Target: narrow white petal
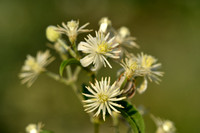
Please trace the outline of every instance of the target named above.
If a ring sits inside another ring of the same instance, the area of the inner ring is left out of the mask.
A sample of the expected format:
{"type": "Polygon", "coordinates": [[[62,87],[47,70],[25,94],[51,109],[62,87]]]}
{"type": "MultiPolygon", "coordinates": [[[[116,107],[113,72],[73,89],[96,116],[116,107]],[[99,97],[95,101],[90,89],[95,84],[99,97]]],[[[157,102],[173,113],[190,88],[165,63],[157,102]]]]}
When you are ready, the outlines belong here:
{"type": "Polygon", "coordinates": [[[84,57],[85,58],[80,59],[80,62],[83,67],[87,67],[88,66],[93,62],[93,58],[94,58],[92,54],[90,54],[84,57]]]}

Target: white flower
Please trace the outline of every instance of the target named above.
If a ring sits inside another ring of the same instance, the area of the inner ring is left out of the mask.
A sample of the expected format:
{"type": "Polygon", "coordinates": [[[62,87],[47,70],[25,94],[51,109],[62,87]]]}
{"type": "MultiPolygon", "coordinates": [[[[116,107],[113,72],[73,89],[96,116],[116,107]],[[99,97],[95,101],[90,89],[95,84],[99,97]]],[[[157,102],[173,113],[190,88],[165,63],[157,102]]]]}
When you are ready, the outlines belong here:
{"type": "Polygon", "coordinates": [[[91,64],[93,64],[95,66],[91,69],[94,71],[98,69],[102,66],[102,63],[106,68],[106,63],[111,69],[112,67],[108,61],[107,61],[106,57],[114,58],[115,59],[120,58],[118,57],[120,56],[116,55],[122,51],[114,49],[120,44],[113,42],[114,38],[114,37],[109,40],[108,41],[109,33],[105,36],[104,35],[102,32],[96,32],[96,37],[92,37],[91,35],[88,35],[88,39],[84,39],[87,41],[85,42],[80,42],[78,46],[78,50],[83,52],[87,54],[85,57],[80,60],[82,66],[86,67],[90,65],[91,64]]]}
{"type": "Polygon", "coordinates": [[[37,123],[39,124],[29,124],[26,128],[26,132],[29,133],[40,133],[42,128],[43,128],[44,125],[41,123],[37,123]]]}
{"type": "Polygon", "coordinates": [[[159,83],[159,81],[161,81],[159,77],[163,76],[163,72],[157,71],[157,68],[158,70],[161,66],[161,63],[157,63],[157,58],[156,60],[153,56],[141,53],[142,54],[138,54],[137,59],[138,64],[141,68],[140,70],[140,74],[144,76],[145,78],[147,77],[151,82],[153,81],[157,83],[159,83]]]}
{"type": "Polygon", "coordinates": [[[45,67],[49,64],[54,60],[54,57],[51,57],[49,50],[47,50],[44,52],[39,51],[37,54],[36,58],[35,58],[30,55],[28,55],[24,65],[22,68],[22,72],[19,74],[19,78],[22,79],[22,84],[27,83],[27,86],[30,87],[37,78],[41,72],[45,71],[45,67]]]}
{"type": "Polygon", "coordinates": [[[111,27],[111,21],[106,17],[105,17],[101,18],[101,20],[99,22],[100,26],[99,31],[103,32],[104,33],[108,32],[107,31],[107,29],[110,25],[111,27]]]}
{"type": "Polygon", "coordinates": [[[152,114],[151,117],[157,126],[157,128],[156,133],[175,133],[176,131],[176,129],[173,122],[169,120],[162,120],[161,118],[153,116],[152,114]]]}
{"type": "Polygon", "coordinates": [[[133,48],[134,47],[139,48],[139,44],[138,46],[135,42],[136,38],[131,36],[130,33],[129,29],[126,27],[122,27],[117,31],[115,41],[119,43],[121,45],[129,48],[133,48]]]}
{"type": "Polygon", "coordinates": [[[84,28],[88,25],[90,24],[88,23],[85,24],[79,28],[79,21],[70,20],[72,21],[68,21],[67,24],[67,26],[63,21],[62,26],[64,27],[62,27],[58,25],[58,28],[56,30],[62,33],[67,35],[68,36],[70,41],[72,42],[70,43],[74,43],[74,42],[76,39],[78,34],[86,32],[89,32],[93,30],[85,29],[84,28]]]}
{"type": "Polygon", "coordinates": [[[92,94],[84,94],[86,93],[82,94],[90,99],[82,101],[87,104],[83,106],[87,109],[84,110],[87,111],[89,113],[93,112],[96,110],[97,110],[94,116],[98,116],[102,110],[102,113],[104,121],[105,121],[105,116],[107,111],[111,116],[112,114],[112,110],[118,113],[120,113],[115,107],[123,108],[121,105],[116,103],[118,101],[125,99],[125,97],[119,97],[122,92],[119,87],[116,87],[116,82],[113,83],[111,87],[110,84],[110,76],[107,81],[107,76],[105,79],[101,78],[103,79],[99,82],[96,80],[95,84],[90,83],[92,87],[91,89],[88,85],[87,90],[92,94]]]}

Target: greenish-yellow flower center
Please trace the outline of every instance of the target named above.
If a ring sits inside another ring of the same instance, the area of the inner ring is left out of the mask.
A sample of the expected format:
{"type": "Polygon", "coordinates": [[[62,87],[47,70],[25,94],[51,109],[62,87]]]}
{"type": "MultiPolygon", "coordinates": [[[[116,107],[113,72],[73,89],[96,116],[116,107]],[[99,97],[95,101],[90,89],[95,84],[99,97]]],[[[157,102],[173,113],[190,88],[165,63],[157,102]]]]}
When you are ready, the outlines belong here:
{"type": "Polygon", "coordinates": [[[130,78],[131,77],[133,76],[138,66],[136,61],[129,61],[128,66],[126,70],[126,76],[130,78]]]}
{"type": "Polygon", "coordinates": [[[78,27],[78,23],[75,21],[69,21],[67,24],[67,25],[70,30],[71,31],[77,30],[75,29],[78,27]]]}
{"type": "Polygon", "coordinates": [[[151,56],[144,56],[142,61],[142,65],[143,67],[148,68],[152,66],[152,65],[155,61],[155,59],[151,56]]]}
{"type": "Polygon", "coordinates": [[[107,101],[108,99],[108,95],[100,93],[99,95],[98,93],[98,98],[99,102],[103,103],[107,101]]]}
{"type": "Polygon", "coordinates": [[[170,131],[171,128],[173,128],[173,126],[172,122],[168,121],[166,121],[165,123],[164,121],[163,127],[164,131],[167,131],[165,132],[170,131]]]}
{"type": "Polygon", "coordinates": [[[134,72],[137,67],[137,61],[136,63],[135,61],[131,63],[130,67],[131,71],[132,69],[134,72]]]}
{"type": "Polygon", "coordinates": [[[106,53],[110,51],[110,48],[108,44],[104,42],[105,43],[100,44],[98,47],[97,52],[99,53],[103,53],[101,54],[106,53]]]}
{"type": "Polygon", "coordinates": [[[28,60],[27,61],[27,65],[35,72],[40,73],[43,69],[34,59],[30,59],[28,60]]]}

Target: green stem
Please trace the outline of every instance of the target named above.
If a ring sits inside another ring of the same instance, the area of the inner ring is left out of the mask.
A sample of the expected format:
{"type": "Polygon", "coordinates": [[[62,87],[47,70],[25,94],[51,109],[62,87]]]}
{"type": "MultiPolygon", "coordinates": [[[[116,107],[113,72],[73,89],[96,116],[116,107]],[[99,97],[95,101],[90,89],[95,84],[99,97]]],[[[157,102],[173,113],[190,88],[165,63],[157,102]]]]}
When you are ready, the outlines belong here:
{"type": "Polygon", "coordinates": [[[70,85],[73,89],[75,93],[83,105],[82,99],[83,101],[83,97],[80,91],[75,83],[74,82],[71,84],[70,85]]]}
{"type": "Polygon", "coordinates": [[[73,49],[78,56],[77,46],[76,48],[76,43],[73,43],[72,45],[73,49]]]}
{"type": "Polygon", "coordinates": [[[78,80],[77,79],[79,72],[80,74],[81,68],[80,66],[77,66],[74,72],[73,76],[74,80],[78,80]]]}
{"type": "Polygon", "coordinates": [[[75,93],[81,102],[83,99],[82,94],[81,93],[77,86],[74,82],[73,78],[69,79],[67,79],[63,78],[56,74],[48,71],[46,71],[46,74],[50,77],[56,80],[57,81],[59,81],[67,85],[71,86],[75,93]]]}
{"type": "Polygon", "coordinates": [[[115,128],[115,133],[119,133],[119,117],[118,119],[119,115],[119,114],[115,112],[113,112],[112,118],[113,122],[114,130],[115,128]]]}
{"type": "Polygon", "coordinates": [[[77,55],[71,48],[72,47],[68,47],[70,46],[66,45],[64,41],[60,39],[58,39],[58,41],[68,52],[69,50],[70,55],[78,60],[79,60],[78,56],[77,55]]]}
{"type": "Polygon", "coordinates": [[[67,71],[67,75],[69,80],[72,79],[72,74],[71,67],[69,65],[66,67],[67,71]]]}
{"type": "Polygon", "coordinates": [[[67,85],[68,85],[72,82],[74,81],[69,80],[59,76],[59,75],[56,74],[49,71],[46,71],[45,74],[46,74],[50,77],[57,81],[59,81],[67,85]]]}
{"type": "Polygon", "coordinates": [[[94,122],[94,133],[99,133],[99,123],[94,122]]]}

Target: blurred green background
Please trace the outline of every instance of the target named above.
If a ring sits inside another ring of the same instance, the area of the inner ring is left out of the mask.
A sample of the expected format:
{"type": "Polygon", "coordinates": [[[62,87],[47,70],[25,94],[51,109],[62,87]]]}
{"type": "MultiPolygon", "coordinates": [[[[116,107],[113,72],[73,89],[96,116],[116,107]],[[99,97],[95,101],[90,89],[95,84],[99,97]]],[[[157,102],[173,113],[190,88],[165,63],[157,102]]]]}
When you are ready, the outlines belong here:
{"type": "MultiPolygon", "coordinates": [[[[200,121],[200,100],[199,96],[200,92],[199,84],[200,64],[200,36],[200,0],[102,0],[33,0],[0,0],[0,60],[1,58],[0,72],[0,133],[15,133],[24,132],[25,126],[30,123],[45,122],[45,128],[55,131],[57,133],[93,133],[93,127],[90,123],[88,115],[83,110],[82,106],[70,88],[53,80],[45,75],[41,75],[32,87],[27,89],[25,85],[21,85],[18,76],[27,54],[35,55],[38,50],[45,50],[47,41],[45,34],[45,28],[49,25],[57,25],[72,19],[79,19],[81,25],[90,22],[89,28],[98,30],[98,22],[100,18],[106,16],[111,19],[115,28],[125,25],[130,28],[132,35],[137,36],[137,42],[141,47],[140,51],[153,55],[158,58],[163,65],[162,69],[165,73],[163,80],[159,86],[154,83],[150,84],[148,89],[144,94],[135,96],[131,101],[136,105],[144,104],[151,113],[157,116],[174,121],[178,133],[196,133],[200,132],[199,119],[200,121]]],[[[147,133],[151,133],[155,132],[156,127],[149,117],[145,116],[146,127],[147,133]]],[[[101,133],[106,132],[114,132],[110,119],[106,123],[101,126],[101,133]]],[[[58,60],[48,68],[57,73],[60,61],[58,60]]],[[[114,72],[109,74],[109,69],[103,69],[101,75],[107,76],[111,75],[114,80],[115,78],[114,72]]],[[[84,77],[83,72],[81,77],[84,77]]]]}

